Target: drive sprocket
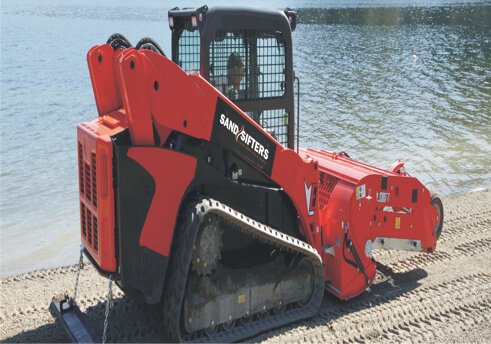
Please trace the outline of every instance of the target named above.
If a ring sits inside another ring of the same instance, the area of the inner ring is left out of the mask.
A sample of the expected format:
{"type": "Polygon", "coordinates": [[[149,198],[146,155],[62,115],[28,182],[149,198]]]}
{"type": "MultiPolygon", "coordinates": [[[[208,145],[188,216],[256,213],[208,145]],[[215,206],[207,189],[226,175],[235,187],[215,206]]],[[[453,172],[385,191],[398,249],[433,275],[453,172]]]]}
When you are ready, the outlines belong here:
{"type": "Polygon", "coordinates": [[[206,223],[202,225],[199,232],[193,248],[192,263],[192,269],[200,276],[210,275],[217,268],[221,255],[220,253],[223,246],[222,237],[222,229],[219,221],[216,216],[211,216],[206,218],[206,223]]]}

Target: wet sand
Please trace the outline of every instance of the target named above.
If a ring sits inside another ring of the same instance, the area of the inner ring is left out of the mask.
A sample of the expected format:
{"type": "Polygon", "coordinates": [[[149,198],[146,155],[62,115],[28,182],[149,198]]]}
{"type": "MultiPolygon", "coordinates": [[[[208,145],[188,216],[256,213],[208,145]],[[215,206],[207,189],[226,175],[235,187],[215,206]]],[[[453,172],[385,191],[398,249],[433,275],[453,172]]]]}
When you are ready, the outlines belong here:
{"type": "MultiPolygon", "coordinates": [[[[289,325],[263,334],[249,340],[256,342],[358,342],[474,342],[486,343],[491,342],[491,213],[491,191],[483,190],[450,197],[444,200],[445,212],[445,222],[443,232],[434,255],[386,251],[377,252],[375,258],[385,266],[370,289],[358,297],[347,302],[338,301],[326,293],[320,311],[316,317],[289,325]]],[[[52,296],[66,292],[72,294],[77,270],[75,265],[43,270],[0,279],[0,341],[5,342],[64,342],[69,341],[60,324],[55,321],[48,309],[52,296]]],[[[137,304],[125,297],[119,289],[115,287],[114,303],[109,316],[108,341],[119,342],[152,342],[161,341],[159,308],[137,304]]],[[[97,333],[102,334],[107,286],[107,280],[99,276],[89,263],[81,272],[77,301],[97,333]]],[[[78,259],[74,253],[74,262],[78,259]]]]}

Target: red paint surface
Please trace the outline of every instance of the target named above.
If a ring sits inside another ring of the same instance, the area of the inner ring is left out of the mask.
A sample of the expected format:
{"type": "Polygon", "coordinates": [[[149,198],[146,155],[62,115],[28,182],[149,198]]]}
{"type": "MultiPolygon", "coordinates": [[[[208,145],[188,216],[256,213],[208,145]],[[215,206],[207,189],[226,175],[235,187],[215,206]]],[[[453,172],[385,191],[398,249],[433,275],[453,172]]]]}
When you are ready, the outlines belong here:
{"type": "Polygon", "coordinates": [[[137,147],[129,149],[128,156],[137,162],[153,176],[156,187],[150,208],[146,217],[140,238],[140,245],[145,247],[165,256],[169,256],[172,239],[180,205],[187,188],[194,177],[196,168],[196,159],[178,152],[172,151],[166,149],[149,147],[137,147]]]}
{"type": "MultiPolygon", "coordinates": [[[[115,111],[89,122],[81,123],[77,129],[77,142],[83,148],[79,153],[79,160],[84,166],[79,166],[79,180],[82,176],[85,186],[87,182],[84,167],[87,164],[92,172],[94,167],[97,172],[97,193],[92,187],[90,200],[85,192],[79,192],[80,207],[85,206],[86,214],[82,218],[82,208],[80,212],[81,218],[81,239],[84,246],[103,271],[116,272],[115,241],[114,237],[115,217],[114,192],[112,180],[112,169],[113,149],[111,137],[125,129],[127,124],[123,113],[115,111]],[[82,229],[84,220],[87,228],[88,222],[88,212],[90,212],[92,224],[94,226],[94,218],[97,222],[97,232],[93,230],[89,240],[88,232],[84,237],[82,229]],[[93,167],[92,153],[96,156],[96,166],[93,167]],[[96,197],[97,203],[93,203],[93,197],[96,197]],[[97,240],[97,249],[95,244],[97,240]]],[[[89,182],[92,183],[92,177],[89,182]]]]}

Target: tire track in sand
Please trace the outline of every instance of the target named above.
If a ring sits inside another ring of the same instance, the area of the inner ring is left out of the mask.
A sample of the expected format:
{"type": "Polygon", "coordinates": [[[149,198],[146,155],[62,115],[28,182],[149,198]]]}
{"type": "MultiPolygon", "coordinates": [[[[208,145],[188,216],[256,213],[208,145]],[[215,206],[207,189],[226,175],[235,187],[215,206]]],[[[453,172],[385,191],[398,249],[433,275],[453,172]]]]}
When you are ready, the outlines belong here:
{"type": "Polygon", "coordinates": [[[410,291],[396,297],[382,296],[377,299],[359,302],[349,302],[339,305],[325,304],[318,317],[302,323],[299,331],[291,335],[281,335],[271,338],[272,341],[282,341],[295,342],[305,339],[312,341],[333,342],[365,342],[369,340],[410,340],[417,335],[422,340],[439,337],[438,323],[452,321],[463,328],[473,324],[489,320],[491,313],[491,276],[486,274],[473,274],[430,286],[410,291]],[[452,298],[452,302],[448,302],[448,298],[454,295],[460,295],[456,298],[452,298]],[[476,290],[475,285],[481,286],[476,290]],[[331,330],[326,331],[327,327],[331,330]]]}

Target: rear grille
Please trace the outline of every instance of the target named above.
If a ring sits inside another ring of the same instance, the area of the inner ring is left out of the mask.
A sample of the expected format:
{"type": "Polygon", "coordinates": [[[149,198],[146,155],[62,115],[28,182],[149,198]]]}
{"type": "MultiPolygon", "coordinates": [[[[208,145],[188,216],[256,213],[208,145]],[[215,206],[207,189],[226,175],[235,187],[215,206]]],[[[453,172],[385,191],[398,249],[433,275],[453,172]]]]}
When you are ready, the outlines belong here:
{"type": "Polygon", "coordinates": [[[98,251],[99,238],[99,234],[98,221],[97,216],[82,203],[81,204],[81,218],[82,238],[86,240],[86,241],[94,250],[98,251]]]}
{"type": "Polygon", "coordinates": [[[79,143],[78,145],[78,149],[79,169],[79,185],[80,193],[83,194],[84,194],[84,178],[83,159],[83,147],[81,143],[79,143]]]}
{"type": "Polygon", "coordinates": [[[82,202],[81,204],[81,220],[82,234],[83,238],[86,238],[87,236],[86,216],[86,209],[84,204],[82,202]]]}
{"type": "MultiPolygon", "coordinates": [[[[86,253],[101,270],[115,272],[116,264],[115,215],[115,204],[113,183],[113,168],[112,164],[113,154],[113,142],[109,138],[124,130],[123,126],[112,127],[112,125],[106,125],[104,120],[100,118],[90,122],[80,123],[77,128],[77,139],[78,159],[77,163],[79,176],[80,232],[80,239],[86,253]]],[[[123,114],[118,114],[113,118],[122,118],[123,114]]],[[[112,115],[108,118],[113,119],[112,115]]]]}
{"type": "Polygon", "coordinates": [[[88,236],[88,241],[91,246],[93,244],[92,235],[93,234],[92,227],[92,215],[89,210],[89,212],[87,212],[87,218],[88,236]]]}
{"type": "Polygon", "coordinates": [[[91,176],[90,178],[91,172],[90,165],[87,163],[85,163],[85,168],[84,172],[85,176],[85,186],[86,196],[87,200],[91,201],[91,176]]]}
{"type": "Polygon", "coordinates": [[[84,156],[84,145],[79,141],[78,146],[79,162],[78,160],[79,173],[79,177],[81,217],[81,234],[86,246],[90,247],[97,252],[99,248],[99,233],[97,207],[98,206],[97,169],[97,154],[91,151],[90,156],[84,156]]]}
{"type": "Polygon", "coordinates": [[[92,201],[93,205],[97,208],[97,176],[96,161],[96,157],[95,153],[92,153],[92,158],[91,162],[92,168],[92,201]]]}
{"type": "Polygon", "coordinates": [[[97,252],[98,250],[98,222],[96,217],[94,215],[93,218],[93,247],[97,252]]]}
{"type": "Polygon", "coordinates": [[[337,178],[321,172],[320,175],[319,199],[319,203],[320,209],[322,209],[326,207],[328,203],[331,196],[331,194],[338,181],[338,179],[337,178]]]}

